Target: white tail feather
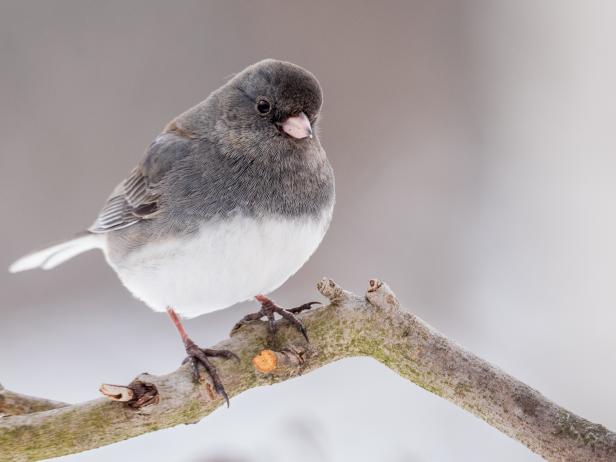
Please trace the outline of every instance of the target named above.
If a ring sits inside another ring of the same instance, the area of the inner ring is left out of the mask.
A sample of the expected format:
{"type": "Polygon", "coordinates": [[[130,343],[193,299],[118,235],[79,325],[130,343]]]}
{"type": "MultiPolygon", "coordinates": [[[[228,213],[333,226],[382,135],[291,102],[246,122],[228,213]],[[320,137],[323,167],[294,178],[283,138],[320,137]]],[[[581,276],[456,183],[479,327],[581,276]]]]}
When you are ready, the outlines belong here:
{"type": "Polygon", "coordinates": [[[45,270],[51,269],[83,252],[97,248],[102,248],[104,242],[101,234],[88,234],[76,238],[27,255],[19,259],[9,267],[9,272],[14,273],[37,268],[41,268],[45,270]]]}

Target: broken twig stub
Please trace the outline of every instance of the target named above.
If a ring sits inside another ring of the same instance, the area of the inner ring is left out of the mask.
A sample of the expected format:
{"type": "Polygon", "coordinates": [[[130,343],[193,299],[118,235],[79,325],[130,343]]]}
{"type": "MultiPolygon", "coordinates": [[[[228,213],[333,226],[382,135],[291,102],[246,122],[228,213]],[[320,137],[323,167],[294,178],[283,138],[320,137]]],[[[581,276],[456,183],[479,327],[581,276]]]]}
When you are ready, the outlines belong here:
{"type": "Polygon", "coordinates": [[[107,398],[113,401],[124,402],[130,407],[135,409],[150,405],[157,404],[159,401],[158,391],[155,385],[136,379],[127,386],[107,384],[100,385],[99,391],[107,398]]]}
{"type": "Polygon", "coordinates": [[[304,347],[296,345],[281,351],[275,351],[267,349],[261,351],[251,360],[257,372],[264,374],[272,374],[284,376],[296,375],[300,373],[302,367],[306,362],[308,350],[304,347]]]}

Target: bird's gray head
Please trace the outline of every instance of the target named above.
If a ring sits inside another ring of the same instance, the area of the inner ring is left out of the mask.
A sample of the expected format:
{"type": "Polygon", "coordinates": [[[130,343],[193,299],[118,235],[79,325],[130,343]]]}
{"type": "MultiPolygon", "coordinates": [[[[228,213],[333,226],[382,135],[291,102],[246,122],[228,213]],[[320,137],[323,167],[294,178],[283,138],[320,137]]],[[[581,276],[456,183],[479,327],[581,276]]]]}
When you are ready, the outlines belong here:
{"type": "Polygon", "coordinates": [[[228,85],[230,90],[228,96],[232,107],[227,108],[246,124],[264,132],[270,136],[278,135],[301,139],[314,137],[312,127],[318,117],[322,102],[322,93],[318,81],[311,73],[300,67],[291,63],[269,59],[250,66],[230,81],[228,85]]]}
{"type": "Polygon", "coordinates": [[[213,138],[227,155],[275,160],[271,157],[315,156],[321,158],[324,154],[317,138],[316,125],[322,102],[322,92],[318,81],[310,72],[292,63],[270,59],[266,59],[248,67],[234,77],[214,93],[205,101],[182,116],[183,120],[176,121],[184,127],[198,131],[206,129],[205,135],[209,138],[213,138]]]}
{"type": "Polygon", "coordinates": [[[230,80],[221,90],[219,104],[225,117],[218,124],[228,145],[235,151],[238,147],[243,154],[263,156],[263,151],[276,155],[290,155],[297,153],[310,151],[314,148],[319,148],[315,124],[318,118],[322,102],[322,93],[318,81],[311,73],[300,67],[291,63],[271,59],[267,59],[250,66],[230,80]]]}

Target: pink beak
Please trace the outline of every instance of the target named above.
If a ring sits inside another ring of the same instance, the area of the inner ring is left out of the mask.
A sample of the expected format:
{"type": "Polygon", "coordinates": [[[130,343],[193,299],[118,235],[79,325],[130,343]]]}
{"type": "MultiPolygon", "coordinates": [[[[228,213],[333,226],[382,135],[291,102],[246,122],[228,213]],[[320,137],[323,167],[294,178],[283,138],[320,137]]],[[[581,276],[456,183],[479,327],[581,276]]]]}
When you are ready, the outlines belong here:
{"type": "Polygon", "coordinates": [[[297,139],[302,139],[308,137],[313,138],[312,130],[310,122],[308,118],[303,111],[299,115],[290,117],[285,120],[282,124],[282,130],[290,136],[297,139]]]}

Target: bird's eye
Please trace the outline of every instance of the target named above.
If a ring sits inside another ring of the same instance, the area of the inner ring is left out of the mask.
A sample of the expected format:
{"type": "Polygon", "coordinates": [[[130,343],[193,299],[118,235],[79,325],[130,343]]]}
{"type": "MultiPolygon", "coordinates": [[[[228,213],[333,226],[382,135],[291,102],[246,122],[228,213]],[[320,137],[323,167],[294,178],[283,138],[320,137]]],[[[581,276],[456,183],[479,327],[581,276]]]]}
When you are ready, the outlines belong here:
{"type": "Polygon", "coordinates": [[[264,115],[269,113],[271,109],[271,103],[267,100],[262,98],[258,100],[256,105],[256,109],[259,113],[264,115]]]}

